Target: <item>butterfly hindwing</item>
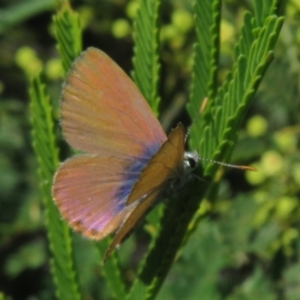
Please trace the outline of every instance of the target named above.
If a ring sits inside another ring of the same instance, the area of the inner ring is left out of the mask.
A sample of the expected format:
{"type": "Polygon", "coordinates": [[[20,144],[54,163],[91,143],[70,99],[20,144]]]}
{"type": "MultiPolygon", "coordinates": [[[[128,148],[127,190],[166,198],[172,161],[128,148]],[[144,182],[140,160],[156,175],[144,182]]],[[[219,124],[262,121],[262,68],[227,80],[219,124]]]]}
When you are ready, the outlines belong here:
{"type": "Polygon", "coordinates": [[[53,194],[56,203],[61,213],[74,229],[93,239],[101,239],[118,228],[126,215],[128,207],[126,204],[128,193],[125,188],[131,189],[132,184],[137,180],[138,174],[130,173],[130,166],[133,162],[129,160],[112,157],[101,157],[86,154],[76,156],[64,162],[58,170],[54,179],[53,194]],[[125,178],[127,178],[127,183],[124,185],[125,178]]]}

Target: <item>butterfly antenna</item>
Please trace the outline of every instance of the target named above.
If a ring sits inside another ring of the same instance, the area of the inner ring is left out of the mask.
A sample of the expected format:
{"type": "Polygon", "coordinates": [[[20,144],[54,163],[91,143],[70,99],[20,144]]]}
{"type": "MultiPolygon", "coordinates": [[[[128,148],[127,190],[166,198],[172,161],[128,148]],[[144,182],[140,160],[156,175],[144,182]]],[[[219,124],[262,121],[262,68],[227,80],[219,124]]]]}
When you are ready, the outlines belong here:
{"type": "Polygon", "coordinates": [[[251,166],[239,165],[230,164],[217,161],[205,158],[203,158],[199,157],[200,160],[202,160],[213,163],[227,167],[239,169],[243,170],[256,171],[257,171],[257,168],[251,166]]]}
{"type": "MultiPolygon", "coordinates": [[[[213,163],[218,164],[227,167],[229,167],[243,170],[256,171],[257,171],[257,168],[249,166],[241,165],[237,165],[225,163],[217,161],[210,159],[198,157],[198,159],[213,163]]],[[[192,123],[187,130],[187,132],[185,138],[185,143],[190,133],[192,127],[195,123],[198,118],[199,118],[206,108],[208,104],[209,100],[209,98],[207,97],[205,97],[202,102],[199,111],[199,113],[196,118],[192,123]]]]}

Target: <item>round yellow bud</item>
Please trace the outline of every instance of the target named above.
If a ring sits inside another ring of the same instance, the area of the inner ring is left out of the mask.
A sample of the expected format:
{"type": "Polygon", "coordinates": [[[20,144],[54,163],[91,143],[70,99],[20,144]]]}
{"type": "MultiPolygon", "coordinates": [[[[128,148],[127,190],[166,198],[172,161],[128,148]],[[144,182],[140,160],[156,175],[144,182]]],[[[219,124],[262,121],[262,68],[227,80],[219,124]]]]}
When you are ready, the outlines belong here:
{"type": "Polygon", "coordinates": [[[281,171],[282,171],[284,163],[283,160],[282,156],[277,152],[273,150],[271,150],[264,153],[261,162],[261,169],[259,169],[267,175],[265,176],[271,176],[275,175],[281,171]]]}
{"type": "Polygon", "coordinates": [[[191,30],[191,29],[193,25],[193,19],[192,14],[191,14],[187,11],[183,9],[178,9],[174,11],[171,18],[172,20],[172,24],[174,24],[178,30],[180,32],[185,33],[191,30]]]}
{"type": "Polygon", "coordinates": [[[49,60],[48,61],[45,66],[45,72],[48,78],[55,80],[59,78],[62,78],[63,74],[63,69],[61,64],[61,60],[57,58],[53,58],[49,60]]]}
{"type": "Polygon", "coordinates": [[[268,124],[267,123],[266,119],[261,116],[257,115],[249,119],[248,123],[247,124],[247,130],[248,134],[252,137],[258,137],[264,135],[267,131],[268,124]]]}
{"type": "Polygon", "coordinates": [[[115,21],[112,26],[112,31],[113,35],[117,38],[123,38],[127,36],[131,33],[131,27],[129,23],[126,19],[119,19],[115,21]]]}

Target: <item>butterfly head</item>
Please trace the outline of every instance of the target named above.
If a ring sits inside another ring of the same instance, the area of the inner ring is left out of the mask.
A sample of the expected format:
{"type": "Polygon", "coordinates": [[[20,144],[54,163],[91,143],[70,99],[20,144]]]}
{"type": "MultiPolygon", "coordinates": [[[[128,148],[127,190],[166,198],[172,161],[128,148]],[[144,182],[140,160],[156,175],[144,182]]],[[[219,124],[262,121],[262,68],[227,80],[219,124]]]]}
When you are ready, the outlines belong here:
{"type": "Polygon", "coordinates": [[[194,151],[195,152],[185,152],[184,155],[184,171],[188,173],[195,169],[197,165],[199,160],[199,156],[198,152],[194,151]]]}

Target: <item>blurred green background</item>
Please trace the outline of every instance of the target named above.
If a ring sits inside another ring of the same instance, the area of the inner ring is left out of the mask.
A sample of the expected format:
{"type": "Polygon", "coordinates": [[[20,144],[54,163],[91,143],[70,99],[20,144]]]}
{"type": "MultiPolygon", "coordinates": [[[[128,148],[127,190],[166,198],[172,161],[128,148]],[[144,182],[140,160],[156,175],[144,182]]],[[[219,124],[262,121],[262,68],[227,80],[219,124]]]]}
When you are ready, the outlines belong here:
{"type": "MultiPolygon", "coordinates": [[[[228,168],[220,186],[218,201],[213,207],[204,202],[202,208],[204,212],[210,212],[195,232],[171,270],[159,295],[158,299],[295,299],[300,300],[300,204],[300,155],[299,151],[300,115],[300,0],[287,0],[285,8],[285,21],[275,52],[275,58],[268,70],[244,122],[231,162],[257,166],[259,172],[245,172],[228,168]]],[[[0,291],[14,299],[53,299],[54,289],[49,271],[49,251],[47,247],[42,201],[38,183],[37,164],[31,145],[29,115],[28,78],[43,70],[57,118],[59,114],[58,107],[62,78],[62,71],[51,24],[56,4],[54,0],[0,0],[0,199],[0,291]]],[[[193,23],[193,1],[178,0],[172,1],[163,0],[162,5],[161,49],[162,79],[160,89],[162,98],[161,109],[161,122],[167,131],[180,120],[186,125],[191,124],[184,107],[187,100],[190,77],[192,48],[195,38],[193,23]]],[[[132,29],[138,1],[113,0],[109,1],[72,1],[73,8],[79,12],[84,32],[84,47],[95,46],[106,52],[130,74],[133,50],[132,29]]],[[[245,10],[253,10],[251,1],[223,0],[221,31],[221,51],[219,77],[221,83],[232,64],[233,46],[239,35],[245,10]]],[[[89,242],[75,234],[76,256],[80,273],[80,281],[86,299],[110,299],[105,283],[100,277],[101,270],[96,251],[89,242]]],[[[127,256],[135,245],[131,238],[121,249],[120,253],[124,262],[124,273],[128,282],[134,278],[137,261],[127,256]]],[[[62,160],[68,155],[68,148],[62,140],[62,160]]]]}

